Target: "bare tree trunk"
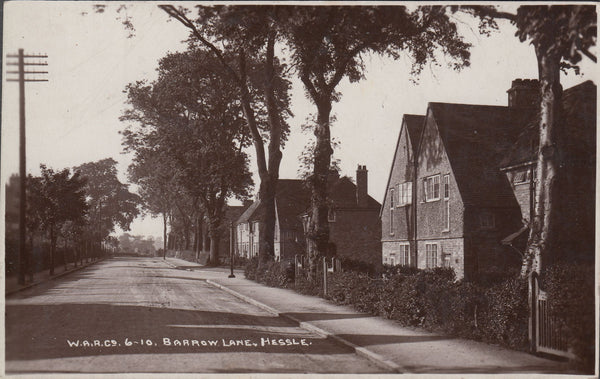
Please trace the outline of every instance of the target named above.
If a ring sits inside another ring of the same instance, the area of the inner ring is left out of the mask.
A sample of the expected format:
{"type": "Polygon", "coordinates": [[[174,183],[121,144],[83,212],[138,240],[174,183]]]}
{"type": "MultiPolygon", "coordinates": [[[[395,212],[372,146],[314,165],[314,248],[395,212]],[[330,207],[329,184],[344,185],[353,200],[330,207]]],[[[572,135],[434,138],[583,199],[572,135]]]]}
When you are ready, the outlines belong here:
{"type": "Polygon", "coordinates": [[[318,111],[317,123],[314,133],[316,137],[316,145],[314,155],[314,163],[313,174],[311,178],[312,189],[311,204],[311,214],[308,233],[309,245],[308,243],[309,280],[316,280],[317,266],[320,257],[328,255],[329,235],[329,227],[327,215],[328,208],[327,201],[327,184],[332,153],[330,131],[330,122],[331,102],[322,100],[317,103],[318,111]]]}
{"type": "Polygon", "coordinates": [[[523,262],[521,274],[525,277],[534,272],[541,273],[542,261],[548,259],[552,252],[552,241],[554,225],[554,212],[555,188],[558,167],[557,162],[559,154],[557,132],[562,91],[560,83],[560,56],[550,53],[544,48],[536,47],[540,80],[541,94],[539,129],[539,145],[537,156],[535,197],[535,213],[532,217],[532,222],[527,249],[523,262]]]}

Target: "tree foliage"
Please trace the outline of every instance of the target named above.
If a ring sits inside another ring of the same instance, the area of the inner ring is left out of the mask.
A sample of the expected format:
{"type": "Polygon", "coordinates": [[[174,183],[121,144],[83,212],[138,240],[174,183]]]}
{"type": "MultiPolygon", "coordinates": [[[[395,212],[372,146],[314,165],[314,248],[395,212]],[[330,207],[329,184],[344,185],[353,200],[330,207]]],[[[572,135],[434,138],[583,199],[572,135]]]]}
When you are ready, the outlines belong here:
{"type": "Polygon", "coordinates": [[[365,77],[364,57],[368,54],[378,54],[397,59],[405,52],[412,60],[412,75],[419,74],[427,62],[437,63],[440,56],[448,57],[450,68],[458,69],[469,65],[469,46],[458,33],[456,25],[449,18],[444,7],[434,6],[422,6],[411,12],[403,6],[298,6],[291,11],[280,15],[278,22],[284,41],[290,53],[293,65],[305,88],[308,97],[317,107],[317,115],[314,130],[316,144],[314,149],[313,172],[311,177],[312,197],[310,224],[308,232],[310,270],[314,277],[318,257],[329,254],[329,233],[327,217],[327,185],[332,153],[330,125],[332,106],[342,96],[335,88],[345,78],[352,82],[357,82],[365,77]]]}
{"type": "MultiPolygon", "coordinates": [[[[211,263],[218,263],[218,234],[227,202],[231,197],[246,198],[252,183],[244,148],[250,143],[237,93],[238,89],[222,72],[223,68],[213,56],[203,49],[193,49],[183,53],[170,54],[159,62],[159,78],[153,83],[138,82],[127,86],[128,100],[131,107],[125,111],[122,120],[133,122],[123,133],[125,149],[136,153],[132,169],[137,170],[144,165],[157,166],[157,172],[171,172],[168,185],[171,191],[179,186],[192,203],[191,209],[201,207],[208,223],[211,240],[211,263]],[[162,171],[167,164],[167,171],[162,171]]],[[[173,206],[178,209],[185,228],[190,228],[195,218],[184,211],[177,198],[173,196],[173,206]]],[[[153,178],[154,174],[140,176],[138,181],[153,178]]],[[[150,185],[160,183],[146,181],[150,185]]]]}
{"type": "Polygon", "coordinates": [[[39,177],[28,176],[29,204],[28,221],[31,234],[38,227],[49,235],[51,246],[50,270],[53,274],[55,258],[57,238],[60,233],[72,239],[76,237],[82,229],[86,222],[85,217],[89,207],[86,201],[86,181],[77,170],[73,175],[68,168],[57,172],[43,165],[40,165],[41,173],[39,177]]]}
{"type": "Polygon", "coordinates": [[[98,244],[110,235],[118,225],[122,230],[129,230],[131,223],[139,213],[140,197],[130,192],[127,185],[120,182],[117,176],[117,163],[112,157],[97,161],[83,164],[75,168],[87,181],[85,188],[88,206],[87,222],[88,226],[86,233],[88,238],[98,244]]]}

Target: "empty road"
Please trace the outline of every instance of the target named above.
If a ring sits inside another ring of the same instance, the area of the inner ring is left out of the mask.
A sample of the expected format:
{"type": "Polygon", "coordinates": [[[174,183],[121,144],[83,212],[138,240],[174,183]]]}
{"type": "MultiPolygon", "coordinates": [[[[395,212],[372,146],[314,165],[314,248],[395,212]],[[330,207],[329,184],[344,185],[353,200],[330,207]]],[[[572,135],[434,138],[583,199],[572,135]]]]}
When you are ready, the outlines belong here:
{"type": "Polygon", "coordinates": [[[26,373],[140,373],[159,372],[182,373],[381,373],[382,369],[352,352],[349,348],[300,328],[290,321],[273,315],[208,284],[202,278],[201,273],[171,268],[158,258],[114,257],[62,278],[39,285],[6,298],[6,356],[5,369],[7,374],[26,373]]]}

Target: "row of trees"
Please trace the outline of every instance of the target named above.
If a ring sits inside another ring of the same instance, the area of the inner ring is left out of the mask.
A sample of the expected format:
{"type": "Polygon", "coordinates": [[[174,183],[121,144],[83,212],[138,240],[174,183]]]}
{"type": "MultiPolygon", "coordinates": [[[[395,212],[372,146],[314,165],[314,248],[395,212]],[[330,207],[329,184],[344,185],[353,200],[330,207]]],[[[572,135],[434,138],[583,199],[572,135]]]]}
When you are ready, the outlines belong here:
{"type": "MultiPolygon", "coordinates": [[[[83,164],[70,170],[66,168],[59,172],[40,164],[40,176],[27,176],[27,211],[26,215],[27,227],[28,270],[31,276],[35,267],[43,266],[32,261],[36,241],[48,240],[50,246],[48,267],[53,275],[56,264],[58,242],[61,238],[64,247],[62,261],[67,264],[66,250],[70,249],[74,250],[73,262],[98,254],[103,242],[113,246],[115,242],[110,236],[117,225],[126,231],[138,213],[139,197],[128,190],[127,186],[117,179],[116,160],[108,159],[83,164]]],[[[6,241],[17,240],[15,229],[9,226],[19,219],[15,207],[7,205],[6,241]]],[[[7,187],[7,204],[18,204],[18,178],[14,176],[7,187]]]]}
{"type": "MultiPolygon", "coordinates": [[[[539,127],[540,141],[536,193],[536,215],[532,224],[528,250],[523,263],[523,275],[539,270],[540,258],[551,249],[552,228],[556,221],[551,209],[557,193],[553,189],[560,172],[560,126],[558,119],[560,96],[560,69],[576,68],[583,55],[595,60],[589,48],[596,44],[596,12],[594,6],[520,6],[515,14],[501,11],[491,6],[419,6],[412,9],[402,6],[198,6],[193,10],[171,5],[158,5],[163,11],[189,29],[189,51],[166,58],[161,64],[159,80],[148,87],[142,82],[127,88],[132,108],[123,119],[137,121],[142,131],[126,130],[125,147],[137,153],[133,170],[154,158],[165,165],[167,183],[177,183],[193,200],[198,199],[202,212],[217,225],[219,221],[218,212],[227,197],[223,193],[245,196],[246,191],[235,191],[250,182],[246,179],[224,183],[223,173],[229,180],[232,172],[247,175],[247,164],[242,164],[244,147],[251,142],[255,147],[260,183],[258,193],[264,209],[260,226],[259,265],[272,257],[275,217],[274,201],[283,147],[288,131],[286,120],[289,115],[288,80],[294,76],[303,83],[306,95],[315,106],[313,171],[308,179],[312,192],[308,258],[313,277],[319,256],[328,255],[327,186],[332,150],[330,127],[332,107],[342,96],[336,89],[341,80],[358,81],[365,77],[365,54],[377,54],[397,59],[404,55],[411,58],[414,78],[427,63],[437,63],[443,56],[452,70],[469,66],[470,46],[459,33],[453,14],[460,11],[480,19],[480,31],[487,33],[497,28],[496,19],[509,19],[517,28],[517,37],[533,44],[537,56],[541,91],[539,127]],[[243,170],[213,163],[223,159],[212,146],[229,157],[236,157],[243,170]],[[218,97],[232,113],[226,117],[223,110],[212,106],[218,97]],[[219,87],[218,95],[211,92],[219,87]]],[[[141,184],[151,176],[133,176],[141,184]]],[[[146,190],[159,192],[160,186],[156,185],[146,190]]]]}

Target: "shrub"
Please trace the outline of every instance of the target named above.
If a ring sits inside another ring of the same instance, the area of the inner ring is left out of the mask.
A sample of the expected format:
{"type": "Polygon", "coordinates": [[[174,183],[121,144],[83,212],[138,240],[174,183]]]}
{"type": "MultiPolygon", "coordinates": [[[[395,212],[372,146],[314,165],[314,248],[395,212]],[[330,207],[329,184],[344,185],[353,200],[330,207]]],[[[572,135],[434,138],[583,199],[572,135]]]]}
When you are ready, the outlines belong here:
{"type": "Polygon", "coordinates": [[[528,319],[529,315],[528,302],[528,289],[527,280],[517,277],[505,281],[486,290],[485,295],[487,301],[484,307],[484,311],[481,315],[481,329],[483,338],[487,341],[492,342],[496,342],[509,347],[524,350],[527,348],[528,335],[528,319]]]}
{"type": "Polygon", "coordinates": [[[287,265],[283,263],[272,261],[265,263],[257,269],[257,278],[256,280],[269,286],[276,287],[286,288],[291,281],[288,275],[286,267],[287,265]]]}
{"type": "Polygon", "coordinates": [[[546,289],[549,308],[552,315],[556,317],[557,325],[566,337],[569,348],[578,358],[577,365],[583,370],[593,372],[594,368],[595,346],[595,324],[594,265],[588,264],[578,264],[558,263],[548,268],[541,277],[541,288],[546,289]]]}
{"type": "Polygon", "coordinates": [[[246,278],[252,280],[256,280],[256,276],[258,265],[258,257],[251,257],[253,258],[247,260],[244,271],[244,274],[246,278]]]}

